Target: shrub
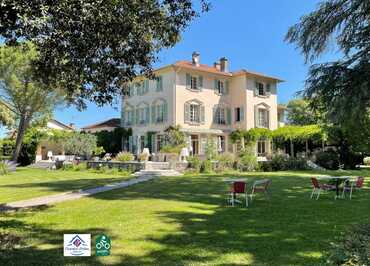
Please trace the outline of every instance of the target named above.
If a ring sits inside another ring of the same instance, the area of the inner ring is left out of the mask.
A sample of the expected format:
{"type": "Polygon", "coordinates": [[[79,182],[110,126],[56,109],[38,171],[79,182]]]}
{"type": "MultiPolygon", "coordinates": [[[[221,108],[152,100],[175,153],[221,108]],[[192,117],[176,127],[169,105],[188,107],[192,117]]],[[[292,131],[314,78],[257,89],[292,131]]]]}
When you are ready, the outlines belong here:
{"type": "Polygon", "coordinates": [[[370,221],[369,223],[352,226],[346,233],[341,236],[337,243],[332,243],[332,248],[329,253],[326,261],[328,265],[370,265],[370,221]]]}
{"type": "Polygon", "coordinates": [[[305,159],[301,158],[288,158],[286,162],[286,166],[285,169],[288,170],[304,170],[308,169],[307,162],[305,159]]]}
{"type": "Polygon", "coordinates": [[[337,152],[331,149],[329,150],[317,153],[316,156],[316,163],[322,167],[323,167],[330,170],[337,170],[339,167],[340,162],[339,160],[339,156],[337,152]]]}
{"type": "Polygon", "coordinates": [[[235,157],[233,154],[229,153],[224,153],[219,155],[215,158],[218,160],[218,165],[217,167],[219,171],[222,171],[233,168],[235,161],[235,157]]]}
{"type": "Polygon", "coordinates": [[[269,172],[273,171],[272,165],[271,161],[262,161],[264,162],[260,162],[259,165],[259,170],[265,172],[269,172]]]}
{"type": "Polygon", "coordinates": [[[129,152],[125,152],[123,151],[121,152],[120,152],[116,155],[115,160],[118,161],[123,162],[132,161],[134,160],[134,156],[129,152]]]}
{"type": "Polygon", "coordinates": [[[299,158],[289,157],[282,155],[274,155],[271,160],[272,161],[261,162],[260,166],[262,171],[274,171],[293,170],[304,170],[308,169],[307,161],[303,158],[299,158]]]}
{"type": "Polygon", "coordinates": [[[0,162],[0,175],[4,175],[8,173],[9,172],[8,165],[7,166],[6,162],[0,162]]]}
{"type": "Polygon", "coordinates": [[[366,165],[370,166],[370,157],[366,157],[363,159],[363,163],[366,165]]]}
{"type": "Polygon", "coordinates": [[[166,145],[162,147],[160,151],[162,153],[171,153],[180,154],[181,150],[181,149],[185,147],[185,145],[180,145],[176,146],[170,145],[166,145]]]}
{"type": "Polygon", "coordinates": [[[93,155],[101,157],[99,156],[102,156],[105,152],[105,151],[104,147],[100,146],[99,146],[95,148],[93,152],[93,155]]]}
{"type": "Polygon", "coordinates": [[[204,173],[212,173],[213,169],[212,168],[212,161],[208,159],[207,159],[203,161],[201,165],[201,172],[204,173]]]}
{"type": "Polygon", "coordinates": [[[257,158],[254,152],[251,148],[246,148],[245,150],[240,153],[240,157],[238,163],[238,168],[242,171],[253,171],[258,169],[258,165],[257,158]]]}
{"type": "Polygon", "coordinates": [[[277,171],[286,170],[287,168],[287,156],[281,155],[274,155],[271,160],[271,165],[272,171],[277,171]]]}
{"type": "Polygon", "coordinates": [[[200,157],[195,156],[191,156],[187,158],[187,160],[189,163],[189,168],[194,169],[195,172],[198,173],[200,172],[201,166],[201,162],[199,158],[200,157]]]}

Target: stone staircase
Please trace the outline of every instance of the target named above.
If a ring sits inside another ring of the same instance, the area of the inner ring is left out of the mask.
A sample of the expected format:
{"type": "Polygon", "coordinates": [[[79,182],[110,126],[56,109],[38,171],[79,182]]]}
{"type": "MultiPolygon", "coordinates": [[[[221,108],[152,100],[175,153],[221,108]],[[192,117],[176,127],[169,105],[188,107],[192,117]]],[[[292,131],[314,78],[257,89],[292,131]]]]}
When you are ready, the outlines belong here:
{"type": "Polygon", "coordinates": [[[50,169],[51,169],[55,166],[55,162],[51,161],[45,161],[41,160],[43,161],[39,161],[29,166],[31,168],[50,169]]]}
{"type": "Polygon", "coordinates": [[[144,177],[151,176],[181,176],[182,174],[175,170],[171,169],[170,163],[168,162],[146,162],[145,165],[144,169],[143,169],[139,171],[134,174],[135,176],[139,177],[146,176],[144,177]]]}

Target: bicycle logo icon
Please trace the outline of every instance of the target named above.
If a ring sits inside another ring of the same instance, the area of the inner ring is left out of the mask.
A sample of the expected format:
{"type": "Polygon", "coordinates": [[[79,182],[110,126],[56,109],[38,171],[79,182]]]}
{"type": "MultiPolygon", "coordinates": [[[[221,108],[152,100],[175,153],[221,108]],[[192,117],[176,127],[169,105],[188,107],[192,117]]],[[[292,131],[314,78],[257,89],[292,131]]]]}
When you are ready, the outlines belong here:
{"type": "Polygon", "coordinates": [[[106,256],[110,255],[111,241],[109,237],[105,235],[99,235],[96,239],[95,243],[96,253],[97,256],[106,256]]]}

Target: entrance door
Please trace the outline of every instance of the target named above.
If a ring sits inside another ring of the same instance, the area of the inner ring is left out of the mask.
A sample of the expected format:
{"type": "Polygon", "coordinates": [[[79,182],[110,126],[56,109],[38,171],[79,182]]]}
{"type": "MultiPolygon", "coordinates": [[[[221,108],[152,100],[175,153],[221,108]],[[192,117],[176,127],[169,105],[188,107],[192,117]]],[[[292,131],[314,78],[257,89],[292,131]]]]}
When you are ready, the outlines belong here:
{"type": "Polygon", "coordinates": [[[47,154],[47,150],[45,146],[42,146],[41,149],[41,154],[42,160],[47,160],[48,159],[47,154]]]}
{"type": "Polygon", "coordinates": [[[198,155],[199,153],[199,139],[198,135],[191,135],[191,143],[192,151],[193,155],[198,155]]]}

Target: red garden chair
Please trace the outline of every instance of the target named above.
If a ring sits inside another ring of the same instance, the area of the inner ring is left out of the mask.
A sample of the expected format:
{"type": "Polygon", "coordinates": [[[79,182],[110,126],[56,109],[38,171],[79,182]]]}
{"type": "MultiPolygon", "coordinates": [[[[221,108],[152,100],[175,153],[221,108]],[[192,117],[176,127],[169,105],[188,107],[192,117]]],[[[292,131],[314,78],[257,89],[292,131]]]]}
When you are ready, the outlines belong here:
{"type": "Polygon", "coordinates": [[[344,183],[343,188],[342,197],[344,197],[346,191],[350,193],[350,199],[352,198],[352,194],[353,190],[359,190],[363,187],[364,183],[364,177],[356,177],[358,178],[354,181],[349,181],[344,183]]]}
{"type": "Polygon", "coordinates": [[[335,189],[335,186],[327,184],[321,183],[319,183],[318,179],[314,177],[312,177],[311,180],[313,186],[313,190],[311,195],[311,199],[313,198],[314,194],[317,194],[316,200],[318,200],[320,195],[321,191],[327,191],[335,189]]]}
{"type": "Polygon", "coordinates": [[[252,202],[254,194],[257,193],[262,193],[267,196],[268,200],[269,198],[269,187],[271,183],[271,180],[269,179],[261,179],[263,180],[258,180],[253,183],[251,195],[251,202],[252,202]]]}
{"type": "Polygon", "coordinates": [[[246,182],[238,181],[232,183],[230,191],[230,195],[229,202],[231,202],[231,205],[234,206],[235,202],[241,202],[236,199],[237,194],[245,194],[245,199],[246,207],[248,207],[248,199],[247,186],[246,182]]]}

